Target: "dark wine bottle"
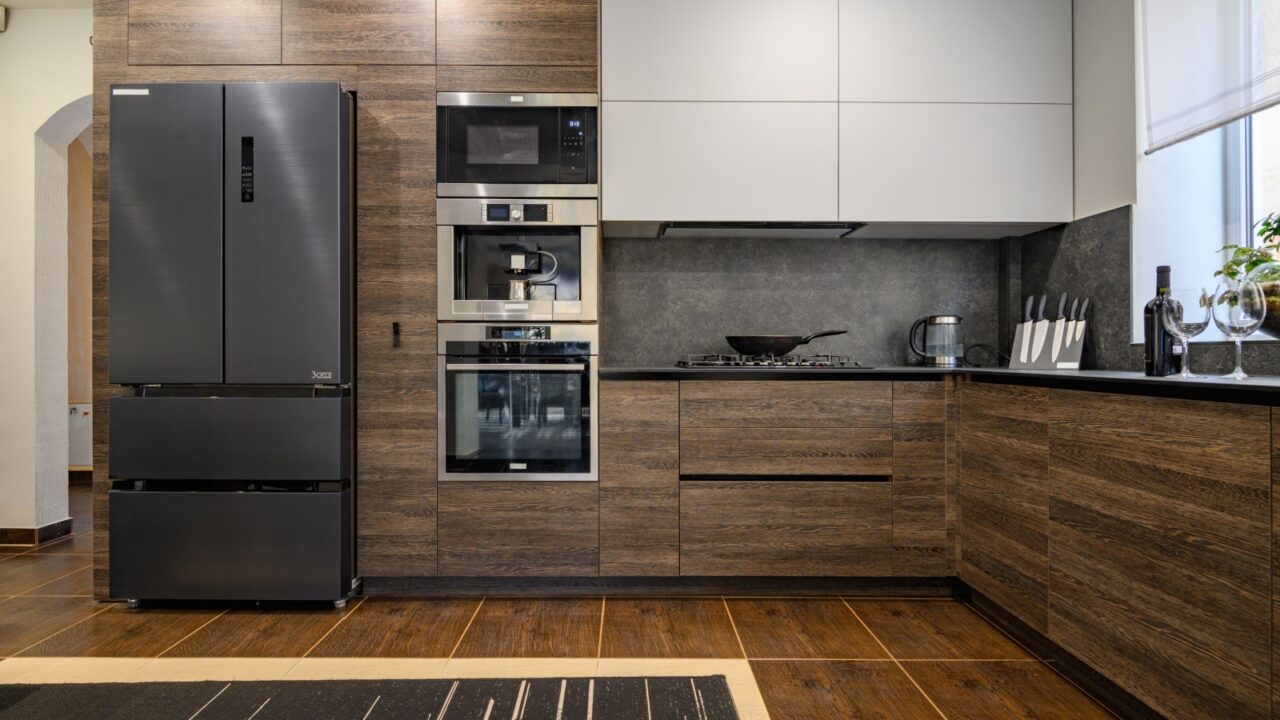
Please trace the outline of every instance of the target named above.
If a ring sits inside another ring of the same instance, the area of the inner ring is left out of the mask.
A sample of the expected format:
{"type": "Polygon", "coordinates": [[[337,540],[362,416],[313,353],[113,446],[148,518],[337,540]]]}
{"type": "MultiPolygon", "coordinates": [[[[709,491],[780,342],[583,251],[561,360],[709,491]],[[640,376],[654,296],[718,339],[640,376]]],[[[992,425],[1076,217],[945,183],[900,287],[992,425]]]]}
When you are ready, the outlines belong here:
{"type": "Polygon", "coordinates": [[[1158,266],[1157,271],[1157,285],[1156,296],[1145,305],[1144,312],[1144,352],[1145,374],[1149,376],[1167,376],[1177,374],[1181,368],[1181,358],[1176,349],[1176,339],[1165,327],[1163,321],[1164,308],[1167,303],[1171,285],[1170,280],[1171,270],[1170,266],[1158,266]]]}

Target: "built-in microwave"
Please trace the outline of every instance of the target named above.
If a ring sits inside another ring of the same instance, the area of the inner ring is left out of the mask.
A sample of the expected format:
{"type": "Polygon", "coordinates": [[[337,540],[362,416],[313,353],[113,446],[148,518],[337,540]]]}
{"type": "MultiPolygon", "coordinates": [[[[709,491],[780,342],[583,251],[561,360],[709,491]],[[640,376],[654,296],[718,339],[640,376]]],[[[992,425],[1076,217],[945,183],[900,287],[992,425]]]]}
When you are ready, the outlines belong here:
{"type": "Polygon", "coordinates": [[[598,97],[594,94],[528,93],[469,93],[445,92],[437,93],[438,119],[437,193],[442,197],[598,197],[597,146],[598,97]]]}

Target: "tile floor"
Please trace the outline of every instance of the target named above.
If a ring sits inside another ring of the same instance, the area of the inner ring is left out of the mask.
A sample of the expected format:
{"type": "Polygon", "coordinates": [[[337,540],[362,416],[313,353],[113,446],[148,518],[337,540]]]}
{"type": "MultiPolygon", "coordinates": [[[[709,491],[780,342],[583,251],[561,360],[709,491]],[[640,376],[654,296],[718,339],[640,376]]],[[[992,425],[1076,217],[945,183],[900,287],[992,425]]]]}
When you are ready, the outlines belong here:
{"type": "Polygon", "coordinates": [[[1111,715],[963,603],[950,600],[827,598],[520,598],[428,599],[363,598],[343,609],[234,607],[129,610],[122,604],[98,604],[92,600],[87,492],[81,487],[72,496],[75,535],[34,551],[0,551],[0,658],[110,657],[115,658],[303,658],[321,665],[328,658],[432,658],[464,663],[476,659],[533,658],[581,659],[603,669],[611,659],[732,660],[749,667],[770,714],[775,720],[874,718],[1019,718],[1087,720],[1111,715]]]}

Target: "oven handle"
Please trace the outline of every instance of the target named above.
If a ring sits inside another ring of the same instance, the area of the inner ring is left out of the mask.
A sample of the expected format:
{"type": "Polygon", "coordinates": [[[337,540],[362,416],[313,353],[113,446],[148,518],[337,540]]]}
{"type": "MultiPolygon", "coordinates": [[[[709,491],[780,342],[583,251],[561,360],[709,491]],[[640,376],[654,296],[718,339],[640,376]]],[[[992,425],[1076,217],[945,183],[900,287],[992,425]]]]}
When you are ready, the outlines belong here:
{"type": "Polygon", "coordinates": [[[527,370],[539,372],[581,372],[587,369],[585,364],[547,364],[525,363],[465,363],[459,364],[449,363],[444,367],[448,371],[510,370],[527,370]]]}

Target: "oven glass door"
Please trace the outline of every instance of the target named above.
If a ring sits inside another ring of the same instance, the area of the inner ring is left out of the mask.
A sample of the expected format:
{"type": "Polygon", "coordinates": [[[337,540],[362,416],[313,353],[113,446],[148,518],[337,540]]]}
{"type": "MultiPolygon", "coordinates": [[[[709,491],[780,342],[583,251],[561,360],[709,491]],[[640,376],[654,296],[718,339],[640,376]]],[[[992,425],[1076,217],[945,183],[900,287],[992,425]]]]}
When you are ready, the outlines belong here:
{"type": "Polygon", "coordinates": [[[478,358],[447,356],[444,370],[444,446],[442,456],[445,479],[480,480],[594,480],[591,408],[593,400],[589,358],[560,358],[532,363],[490,361],[477,362],[478,358]]]}
{"type": "Polygon", "coordinates": [[[442,172],[439,181],[443,183],[560,183],[560,108],[442,107],[442,172]]]}

